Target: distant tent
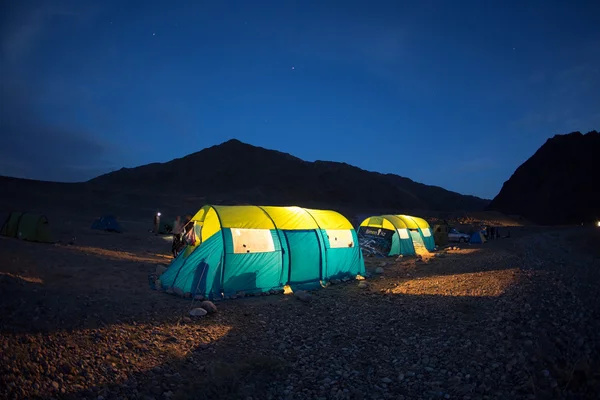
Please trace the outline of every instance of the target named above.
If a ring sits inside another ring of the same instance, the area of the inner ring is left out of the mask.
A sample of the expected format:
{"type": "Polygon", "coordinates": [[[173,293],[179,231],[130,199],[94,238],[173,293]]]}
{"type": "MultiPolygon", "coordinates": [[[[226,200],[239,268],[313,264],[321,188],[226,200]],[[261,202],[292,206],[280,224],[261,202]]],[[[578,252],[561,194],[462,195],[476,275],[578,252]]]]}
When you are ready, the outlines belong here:
{"type": "Polygon", "coordinates": [[[206,205],[196,213],[192,219],[195,238],[194,245],[188,245],[171,263],[165,272],[159,277],[161,287],[182,295],[200,295],[212,298],[235,295],[240,291],[247,293],[263,293],[272,290],[281,290],[288,285],[294,290],[301,288],[317,288],[325,281],[364,274],[365,268],[356,233],[350,222],[342,215],[334,211],[314,210],[296,207],[254,206],[216,206],[206,205]]]}
{"type": "Polygon", "coordinates": [[[488,241],[487,240],[484,236],[481,231],[477,231],[472,234],[472,235],[469,242],[471,243],[478,244],[486,243],[488,241]]]}
{"type": "Polygon", "coordinates": [[[420,248],[429,251],[433,251],[435,248],[435,242],[429,224],[423,219],[418,217],[405,215],[398,215],[398,217],[404,221],[408,228],[413,241],[414,246],[418,253],[420,248]]]}
{"type": "Polygon", "coordinates": [[[11,212],[3,223],[0,229],[0,235],[34,242],[53,243],[55,242],[54,238],[50,229],[49,222],[46,216],[37,214],[18,212],[11,212]]]}
{"type": "Polygon", "coordinates": [[[105,215],[95,220],[92,225],[90,229],[102,230],[111,232],[122,233],[123,231],[120,225],[114,216],[110,215],[105,215]]]}
{"type": "Polygon", "coordinates": [[[379,250],[383,253],[391,256],[396,255],[413,255],[422,251],[433,251],[435,248],[435,242],[429,224],[424,219],[417,217],[405,215],[385,215],[370,217],[364,220],[359,228],[359,235],[363,238],[377,238],[379,250]]]}
{"type": "Polygon", "coordinates": [[[360,225],[358,233],[361,243],[361,247],[366,248],[372,246],[376,248],[377,252],[383,255],[393,256],[400,255],[416,255],[415,248],[406,223],[396,215],[384,215],[380,216],[367,217],[360,225]]]}

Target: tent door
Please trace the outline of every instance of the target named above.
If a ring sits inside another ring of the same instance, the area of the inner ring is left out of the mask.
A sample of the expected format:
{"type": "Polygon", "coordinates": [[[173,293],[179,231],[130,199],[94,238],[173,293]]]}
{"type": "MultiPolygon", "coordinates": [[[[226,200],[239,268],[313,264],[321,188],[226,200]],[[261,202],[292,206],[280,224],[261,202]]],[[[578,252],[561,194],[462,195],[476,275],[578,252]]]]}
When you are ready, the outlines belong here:
{"type": "Polygon", "coordinates": [[[321,273],[321,264],[320,245],[316,231],[312,230],[308,231],[298,230],[292,231],[284,231],[289,245],[290,269],[290,284],[319,281],[321,273]]]}
{"type": "Polygon", "coordinates": [[[410,232],[411,238],[416,251],[419,248],[425,249],[425,245],[421,236],[421,235],[418,230],[410,230],[410,232]]]}

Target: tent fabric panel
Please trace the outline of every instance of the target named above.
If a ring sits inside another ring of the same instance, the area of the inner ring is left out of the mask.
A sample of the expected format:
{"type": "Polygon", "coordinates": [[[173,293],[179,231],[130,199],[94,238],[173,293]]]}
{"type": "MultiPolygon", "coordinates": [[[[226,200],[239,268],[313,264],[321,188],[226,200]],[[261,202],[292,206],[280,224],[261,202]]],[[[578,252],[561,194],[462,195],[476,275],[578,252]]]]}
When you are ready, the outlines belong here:
{"type": "Polygon", "coordinates": [[[376,217],[371,217],[365,220],[361,225],[362,226],[366,226],[382,228],[392,230],[396,229],[393,223],[383,216],[378,216],[376,217]]]}
{"type": "Polygon", "coordinates": [[[50,228],[50,225],[48,220],[45,216],[41,216],[38,220],[34,238],[30,239],[30,240],[38,242],[47,243],[53,243],[55,240],[50,228]]]}
{"type": "Polygon", "coordinates": [[[223,280],[223,291],[226,296],[235,294],[240,291],[248,293],[266,292],[272,289],[282,289],[284,284],[281,280],[282,272],[281,252],[265,252],[263,253],[227,254],[223,280]]]}
{"type": "Polygon", "coordinates": [[[281,247],[281,263],[282,261],[281,270],[281,274],[280,281],[284,284],[288,281],[290,270],[289,271],[290,263],[290,255],[289,244],[285,235],[285,231],[277,230],[273,230],[274,240],[275,243],[279,243],[281,247]]]}
{"type": "MultiPolygon", "coordinates": [[[[270,251],[243,253],[235,253],[236,249],[234,239],[236,228],[226,228],[223,230],[225,239],[225,264],[223,274],[223,290],[227,296],[242,291],[250,293],[263,292],[273,289],[282,288],[285,283],[282,279],[283,275],[283,258],[281,245],[277,231],[273,229],[266,231],[268,235],[272,250],[270,251]]],[[[249,235],[253,233],[263,235],[265,229],[248,229],[249,235]]]]}
{"type": "Polygon", "coordinates": [[[390,250],[388,255],[390,256],[394,256],[402,254],[401,251],[401,241],[397,232],[392,235],[392,240],[390,250]]]}
{"type": "Polygon", "coordinates": [[[321,267],[323,260],[318,234],[316,230],[288,230],[284,232],[289,245],[290,271],[289,283],[293,290],[297,284],[313,282],[319,282],[322,274],[321,267]]]}
{"type": "Polygon", "coordinates": [[[379,216],[374,216],[368,218],[364,220],[361,226],[381,227],[383,227],[383,217],[379,216]]]}
{"type": "Polygon", "coordinates": [[[191,220],[196,221],[202,222],[205,220],[207,212],[213,207],[209,205],[205,205],[193,216],[191,220]]]}
{"type": "Polygon", "coordinates": [[[389,221],[393,224],[394,228],[400,229],[401,228],[407,228],[406,224],[402,219],[395,215],[383,215],[382,217],[389,221]]]}
{"type": "Polygon", "coordinates": [[[409,230],[413,244],[415,248],[420,247],[425,248],[425,244],[422,237],[420,232],[417,230],[409,230]]]}
{"type": "Polygon", "coordinates": [[[18,212],[12,212],[3,227],[1,232],[3,235],[24,240],[45,243],[52,243],[54,240],[47,217],[43,215],[18,212]]]}
{"type": "Polygon", "coordinates": [[[202,243],[216,234],[220,233],[221,227],[219,216],[214,208],[210,207],[205,212],[204,219],[200,222],[202,227],[201,232],[202,243]]]}
{"type": "Polygon", "coordinates": [[[325,210],[305,209],[315,220],[321,229],[353,229],[353,227],[346,217],[334,211],[329,210],[325,210]]]}
{"type": "Polygon", "coordinates": [[[263,206],[262,208],[272,219],[278,229],[285,230],[293,230],[298,229],[302,230],[311,229],[318,229],[318,226],[314,218],[302,208],[298,207],[287,207],[263,206]]]}
{"type": "Polygon", "coordinates": [[[412,237],[407,229],[398,229],[396,235],[399,239],[399,244],[400,250],[399,254],[404,255],[415,255],[416,253],[413,242],[412,237]]]}
{"type": "Polygon", "coordinates": [[[425,228],[429,228],[430,226],[426,220],[422,218],[414,216],[411,216],[411,217],[415,222],[419,228],[423,229],[425,228]]]}
{"type": "Polygon", "coordinates": [[[17,237],[19,218],[24,214],[20,212],[12,212],[9,216],[6,221],[2,227],[1,234],[10,237],[17,237]]]}
{"type": "MultiPolygon", "coordinates": [[[[326,249],[325,253],[326,261],[326,266],[322,280],[338,279],[355,276],[358,274],[364,274],[365,270],[364,261],[361,256],[360,246],[355,245],[352,247],[336,248],[332,248],[326,230],[321,230],[322,235],[324,238],[326,249]]],[[[355,231],[351,230],[354,243],[358,243],[358,238],[355,231]]]]}
{"type": "MultiPolygon", "coordinates": [[[[199,210],[194,216],[192,220],[206,224],[206,220],[210,217],[210,209],[215,210],[219,217],[221,227],[228,228],[269,229],[273,229],[275,224],[278,229],[290,230],[291,229],[353,229],[352,224],[342,215],[337,212],[329,210],[323,210],[307,209],[293,206],[287,207],[265,206],[214,206],[206,205],[199,210]]],[[[209,232],[214,235],[212,228],[209,232]]]]}
{"type": "Polygon", "coordinates": [[[405,224],[408,229],[418,229],[419,227],[417,223],[415,222],[411,216],[403,215],[397,215],[398,218],[405,224]]]}
{"type": "Polygon", "coordinates": [[[204,242],[193,251],[189,256],[185,257],[184,252],[180,253],[167,269],[160,277],[162,287],[166,289],[170,287],[177,288],[184,293],[190,293],[194,295],[200,294],[212,298],[220,296],[222,256],[223,254],[223,243],[221,235],[213,235],[211,238],[204,242]]]}
{"type": "Polygon", "coordinates": [[[275,228],[272,220],[260,207],[254,206],[212,206],[218,213],[222,228],[234,228],[257,229],[271,229],[275,228]]]}
{"type": "Polygon", "coordinates": [[[421,233],[425,247],[428,251],[433,251],[435,248],[435,240],[431,232],[430,228],[419,228],[419,232],[421,233]]]}

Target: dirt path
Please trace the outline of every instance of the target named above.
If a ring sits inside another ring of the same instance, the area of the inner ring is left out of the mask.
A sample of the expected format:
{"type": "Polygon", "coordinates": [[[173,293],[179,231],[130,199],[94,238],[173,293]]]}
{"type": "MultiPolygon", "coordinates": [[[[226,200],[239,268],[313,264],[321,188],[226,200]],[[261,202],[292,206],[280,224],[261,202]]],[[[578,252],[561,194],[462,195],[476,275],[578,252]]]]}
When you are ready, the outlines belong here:
{"type": "Polygon", "coordinates": [[[186,317],[191,302],[149,289],[147,273],[164,261],[170,244],[161,238],[139,233],[126,236],[84,234],[75,246],[46,246],[0,239],[0,289],[3,295],[0,305],[0,397],[20,399],[31,398],[280,399],[591,398],[599,390],[598,301],[594,296],[598,283],[598,231],[559,230],[538,232],[509,240],[439,252],[433,257],[386,260],[382,274],[373,273],[383,260],[366,260],[371,277],[363,285],[356,281],[337,284],[315,292],[309,304],[284,295],[241,299],[219,303],[219,312],[195,321],[186,317]]]}

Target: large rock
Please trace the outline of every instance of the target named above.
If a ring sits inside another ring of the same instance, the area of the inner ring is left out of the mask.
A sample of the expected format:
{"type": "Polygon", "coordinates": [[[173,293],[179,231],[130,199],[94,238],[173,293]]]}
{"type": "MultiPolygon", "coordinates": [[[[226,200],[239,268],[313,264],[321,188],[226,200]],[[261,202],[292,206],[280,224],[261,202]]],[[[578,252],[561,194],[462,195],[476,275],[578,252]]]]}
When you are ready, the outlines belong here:
{"type": "Polygon", "coordinates": [[[209,313],[215,313],[217,312],[217,308],[215,304],[213,302],[206,300],[200,303],[199,307],[205,310],[209,313]]]}
{"type": "Polygon", "coordinates": [[[312,299],[312,295],[309,293],[303,290],[302,290],[295,292],[295,297],[299,300],[305,302],[310,302],[312,299]]]}

